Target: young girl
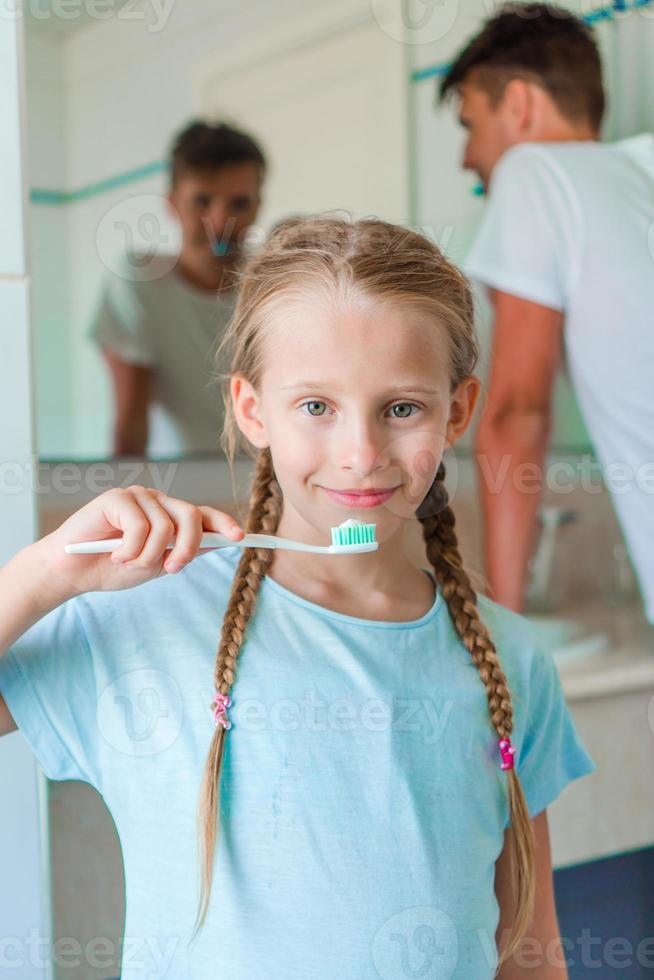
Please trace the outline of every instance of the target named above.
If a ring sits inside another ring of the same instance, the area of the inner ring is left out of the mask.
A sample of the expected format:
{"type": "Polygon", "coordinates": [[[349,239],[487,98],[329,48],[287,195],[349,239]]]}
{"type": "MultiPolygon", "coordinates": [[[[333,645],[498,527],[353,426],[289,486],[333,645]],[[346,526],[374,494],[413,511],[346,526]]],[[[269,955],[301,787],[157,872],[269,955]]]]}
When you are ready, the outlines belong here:
{"type": "Polygon", "coordinates": [[[530,622],[473,590],[460,558],[441,454],[465,432],[479,394],[472,303],[467,281],[425,237],[382,222],[317,219],[286,221],[245,268],[236,313],[220,348],[231,356],[223,444],[232,464],[242,436],[256,464],[244,532],[268,532],[314,544],[331,544],[330,528],[352,518],[376,525],[377,552],[340,556],[234,547],[198,552],[202,530],[216,530],[238,541],[244,531],[228,515],[137,486],[107,491],[76,512],[55,531],[21,551],[0,571],[1,731],[20,727],[49,779],[85,779],[102,794],[116,824],[124,855],[127,907],[121,979],[228,980],[400,980],[407,977],[471,980],[500,977],[567,977],[559,944],[545,808],[569,782],[596,768],[575,732],[552,658],[537,647],[530,622]],[[64,554],[65,543],[120,535],[124,540],[111,556],[64,554]],[[430,569],[414,567],[403,546],[407,522],[420,520],[430,569]],[[526,933],[532,939],[523,963],[515,944],[526,933]]]}

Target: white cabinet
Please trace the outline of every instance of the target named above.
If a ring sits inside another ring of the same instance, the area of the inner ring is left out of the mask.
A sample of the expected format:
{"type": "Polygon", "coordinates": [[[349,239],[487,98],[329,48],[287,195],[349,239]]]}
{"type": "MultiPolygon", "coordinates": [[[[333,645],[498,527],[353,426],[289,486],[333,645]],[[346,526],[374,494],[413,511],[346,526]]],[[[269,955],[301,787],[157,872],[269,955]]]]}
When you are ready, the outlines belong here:
{"type": "MultiPolygon", "coordinates": [[[[625,668],[620,674],[617,670],[611,671],[614,687],[610,693],[590,693],[584,697],[567,698],[580,738],[598,766],[596,771],[570,784],[548,810],[553,864],[558,867],[590,861],[654,845],[654,666],[651,650],[643,646],[641,653],[631,659],[613,650],[611,656],[617,662],[625,660],[625,668]],[[629,681],[628,672],[633,673],[633,684],[629,681]],[[645,671],[651,679],[646,684],[645,671]]],[[[589,682],[597,681],[598,672],[589,665],[589,682]]]]}

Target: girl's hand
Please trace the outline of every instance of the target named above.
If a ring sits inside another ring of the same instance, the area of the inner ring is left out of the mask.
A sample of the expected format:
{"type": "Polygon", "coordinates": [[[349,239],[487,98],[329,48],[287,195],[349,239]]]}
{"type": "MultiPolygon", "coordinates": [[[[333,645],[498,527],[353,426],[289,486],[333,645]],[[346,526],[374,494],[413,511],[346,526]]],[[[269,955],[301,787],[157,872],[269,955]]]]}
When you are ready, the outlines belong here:
{"type": "Polygon", "coordinates": [[[156,490],[137,485],[124,488],[114,488],[98,496],[74,513],[56,530],[35,543],[49,578],[48,587],[62,596],[62,601],[75,595],[91,591],[109,591],[130,588],[167,573],[179,571],[200,553],[211,549],[199,549],[203,531],[218,532],[238,542],[245,533],[231,516],[209,506],[198,506],[156,490]],[[73,542],[120,537],[124,540],[111,552],[87,555],[66,553],[63,546],[73,542]],[[176,542],[172,549],[165,548],[174,538],[176,542]]]}

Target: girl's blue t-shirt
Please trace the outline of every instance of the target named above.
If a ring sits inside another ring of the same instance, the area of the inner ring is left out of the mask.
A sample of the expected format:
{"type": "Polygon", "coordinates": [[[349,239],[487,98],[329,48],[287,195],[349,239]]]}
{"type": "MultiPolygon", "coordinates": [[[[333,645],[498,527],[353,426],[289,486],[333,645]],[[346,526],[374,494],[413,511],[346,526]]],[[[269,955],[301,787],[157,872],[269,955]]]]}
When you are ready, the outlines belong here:
{"type": "MultiPolygon", "coordinates": [[[[36,623],[0,658],[0,692],[48,778],[85,780],[101,793],[113,817],[123,850],[126,896],[122,980],[212,980],[219,975],[234,980],[403,980],[408,976],[446,980],[491,980],[498,962],[494,938],[500,912],[494,893],[494,873],[508,819],[507,790],[483,683],[455,629],[440,590],[422,618],[403,622],[370,621],[334,612],[298,596],[268,577],[263,581],[238,660],[221,779],[221,824],[210,907],[203,931],[189,944],[200,892],[195,810],[213,728],[214,667],[223,617],[241,551],[231,547],[202,554],[176,576],[164,576],[128,591],[89,593],[66,602],[36,623]]],[[[529,620],[480,594],[478,607],[493,636],[513,698],[516,765],[532,817],[553,801],[569,782],[597,768],[578,737],[552,656],[539,648],[529,620]]]]}

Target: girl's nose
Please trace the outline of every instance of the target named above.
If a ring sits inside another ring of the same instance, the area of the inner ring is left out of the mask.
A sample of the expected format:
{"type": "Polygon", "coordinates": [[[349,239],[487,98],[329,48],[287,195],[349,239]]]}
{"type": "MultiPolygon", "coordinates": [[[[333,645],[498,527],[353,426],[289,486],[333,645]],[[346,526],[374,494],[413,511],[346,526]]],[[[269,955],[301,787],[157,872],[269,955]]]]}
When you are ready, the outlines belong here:
{"type": "Polygon", "coordinates": [[[363,476],[385,468],[385,463],[383,457],[384,447],[374,433],[371,427],[361,426],[352,431],[335,436],[339,442],[338,463],[344,469],[363,476]]]}

